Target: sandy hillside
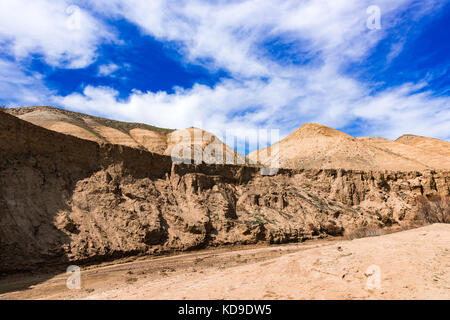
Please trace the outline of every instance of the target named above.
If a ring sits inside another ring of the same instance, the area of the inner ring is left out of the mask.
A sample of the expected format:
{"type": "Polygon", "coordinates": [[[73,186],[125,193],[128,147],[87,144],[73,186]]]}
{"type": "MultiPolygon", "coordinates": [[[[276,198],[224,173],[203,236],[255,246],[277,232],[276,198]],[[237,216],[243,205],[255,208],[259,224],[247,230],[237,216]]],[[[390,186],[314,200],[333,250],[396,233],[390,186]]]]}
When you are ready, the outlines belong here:
{"type": "Polygon", "coordinates": [[[99,142],[106,142],[106,140],[88,128],[75,124],[73,120],[68,116],[64,114],[60,114],[49,110],[36,110],[17,116],[21,119],[43,127],[47,129],[62,133],[72,135],[84,139],[99,142]]]}
{"type": "MultiPolygon", "coordinates": [[[[102,143],[109,143],[123,145],[135,148],[142,149],[160,154],[170,155],[175,144],[179,142],[182,137],[188,137],[192,139],[191,148],[191,156],[193,157],[196,152],[202,155],[206,148],[208,148],[205,157],[206,161],[214,162],[217,150],[221,150],[223,155],[218,158],[227,156],[230,159],[234,159],[234,163],[245,162],[245,157],[224,144],[223,142],[211,133],[203,130],[197,129],[195,136],[193,128],[177,130],[166,129],[138,123],[130,123],[111,120],[68,111],[51,107],[26,107],[24,108],[18,108],[8,109],[7,112],[29,122],[47,129],[89,140],[102,143]]],[[[189,143],[184,143],[183,146],[189,146],[189,143]]]]}
{"type": "Polygon", "coordinates": [[[436,150],[440,150],[440,153],[429,150],[423,149],[417,146],[405,144],[397,141],[393,141],[384,138],[368,137],[357,138],[370,145],[392,152],[392,153],[405,158],[414,160],[423,165],[435,169],[450,170],[450,154],[446,156],[444,147],[448,144],[447,148],[450,148],[450,143],[435,139],[429,139],[435,142],[436,140],[436,150]]]}
{"type": "MultiPolygon", "coordinates": [[[[419,171],[433,169],[446,170],[450,169],[450,143],[436,139],[409,135],[405,135],[394,141],[386,139],[369,137],[356,139],[344,133],[322,125],[310,123],[302,126],[277,144],[281,167],[296,169],[334,169],[338,168],[352,170],[386,170],[419,171]]],[[[207,163],[223,162],[227,159],[233,159],[234,163],[245,163],[245,157],[228,146],[211,133],[201,129],[192,128],[177,130],[165,129],[143,124],[116,121],[50,107],[27,107],[8,109],[7,112],[27,121],[51,130],[102,143],[118,144],[171,156],[176,145],[185,147],[190,145],[191,152],[184,154],[176,149],[173,153],[180,157],[201,158],[207,163]],[[191,140],[186,143],[186,138],[191,140]]],[[[268,165],[271,161],[269,148],[250,153],[248,159],[268,165]],[[269,156],[265,155],[267,149],[269,156]]]]}
{"type": "Polygon", "coordinates": [[[396,142],[415,147],[420,149],[424,151],[429,154],[440,154],[450,159],[450,144],[449,142],[437,139],[419,136],[411,135],[403,135],[396,140],[396,142]]]}
{"type": "Polygon", "coordinates": [[[197,128],[190,128],[182,130],[177,130],[168,134],[167,143],[167,148],[163,154],[184,158],[203,159],[204,162],[212,164],[217,163],[228,163],[228,162],[241,164],[245,164],[245,157],[222,142],[218,137],[207,131],[197,128]],[[189,158],[189,152],[185,156],[182,150],[191,150],[191,155],[189,158]]]}
{"type": "Polygon", "coordinates": [[[141,145],[149,151],[154,152],[159,154],[163,154],[167,148],[167,135],[154,131],[146,129],[136,128],[130,130],[129,133],[132,139],[134,139],[137,143],[141,145]]]}
{"type": "Polygon", "coordinates": [[[118,144],[144,149],[151,149],[166,148],[166,135],[174,130],[160,128],[144,124],[122,122],[69,111],[52,107],[41,106],[43,107],[27,107],[6,109],[7,113],[14,115],[21,119],[50,130],[75,136],[84,139],[98,142],[118,144]],[[152,136],[161,136],[165,139],[147,139],[143,138],[146,134],[152,136]],[[131,134],[131,132],[136,132],[137,129],[139,134],[131,134]],[[146,143],[140,143],[145,141],[146,143]]]}
{"type": "MultiPolygon", "coordinates": [[[[412,158],[408,158],[403,155],[394,153],[387,149],[367,143],[344,133],[319,124],[309,123],[302,126],[277,144],[279,151],[280,166],[288,168],[319,168],[323,169],[332,168],[338,168],[358,170],[402,170],[402,171],[431,169],[429,165],[420,162],[412,158]]],[[[270,163],[270,157],[264,157],[264,154],[270,153],[272,147],[269,147],[267,153],[265,150],[252,152],[248,157],[254,161],[260,161],[264,164],[270,163]]]]}

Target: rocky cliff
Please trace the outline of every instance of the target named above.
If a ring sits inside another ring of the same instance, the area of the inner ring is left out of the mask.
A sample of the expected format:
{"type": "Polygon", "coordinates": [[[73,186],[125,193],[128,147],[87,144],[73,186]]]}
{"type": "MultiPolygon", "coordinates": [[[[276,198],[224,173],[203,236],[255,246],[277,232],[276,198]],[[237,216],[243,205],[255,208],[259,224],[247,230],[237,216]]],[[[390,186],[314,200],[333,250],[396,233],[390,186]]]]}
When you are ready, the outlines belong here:
{"type": "Polygon", "coordinates": [[[0,111],[0,273],[31,269],[47,264],[93,262],[133,255],[152,254],[231,244],[246,244],[259,242],[280,243],[329,236],[337,236],[356,228],[367,226],[381,228],[410,223],[416,216],[415,198],[419,195],[439,194],[445,197],[450,195],[450,173],[446,171],[400,172],[371,172],[336,170],[280,170],[276,176],[261,176],[258,168],[239,166],[213,165],[174,165],[169,157],[129,147],[93,142],[47,130],[0,111]]]}

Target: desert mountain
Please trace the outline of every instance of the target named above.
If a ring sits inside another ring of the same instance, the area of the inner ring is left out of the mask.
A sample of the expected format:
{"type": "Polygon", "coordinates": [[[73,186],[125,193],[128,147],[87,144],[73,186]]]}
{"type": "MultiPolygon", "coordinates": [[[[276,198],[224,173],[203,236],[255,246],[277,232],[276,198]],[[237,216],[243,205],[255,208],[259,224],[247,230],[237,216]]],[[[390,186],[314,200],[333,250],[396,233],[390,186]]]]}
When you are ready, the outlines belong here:
{"type": "Polygon", "coordinates": [[[164,153],[166,155],[172,155],[179,158],[195,159],[201,159],[208,164],[212,164],[216,163],[221,164],[230,162],[233,164],[245,164],[245,157],[225,144],[218,138],[210,132],[197,128],[189,128],[182,130],[177,130],[168,134],[167,137],[167,148],[164,153]],[[187,154],[184,154],[183,150],[187,150],[187,154]]]}
{"type": "Polygon", "coordinates": [[[32,107],[14,108],[6,109],[6,112],[24,120],[47,129],[89,140],[99,142],[124,145],[137,148],[145,149],[150,151],[163,153],[167,146],[166,138],[167,134],[175,130],[154,127],[146,124],[122,122],[65,110],[57,108],[44,106],[32,107]]]}
{"type": "Polygon", "coordinates": [[[419,163],[429,168],[446,170],[450,169],[450,143],[441,140],[429,138],[423,138],[435,142],[435,150],[423,148],[412,145],[404,144],[398,141],[400,138],[395,141],[383,138],[369,137],[363,137],[358,139],[368,144],[387,151],[405,158],[414,160],[419,163]],[[447,150],[448,156],[444,155],[447,150]]]}
{"type": "MultiPolygon", "coordinates": [[[[325,169],[338,168],[358,170],[387,170],[404,171],[434,169],[450,169],[450,159],[443,156],[432,154],[430,155],[423,151],[414,147],[383,139],[369,138],[358,139],[337,130],[319,124],[309,123],[302,126],[287,137],[276,144],[281,167],[297,169],[304,168],[325,169]]],[[[249,159],[267,165],[271,162],[272,157],[277,155],[271,155],[272,146],[265,149],[257,150],[248,155],[249,159]]]]}
{"type": "Polygon", "coordinates": [[[19,118],[50,130],[101,143],[108,143],[122,145],[170,156],[176,143],[184,147],[188,146],[191,152],[184,154],[181,151],[178,155],[182,158],[194,159],[194,155],[208,163],[221,162],[221,158],[228,159],[233,159],[234,163],[243,163],[245,157],[227,146],[213,134],[204,130],[192,128],[179,130],[166,129],[139,123],[122,122],[69,111],[51,107],[36,107],[12,108],[5,111],[19,118]]]}
{"type": "Polygon", "coordinates": [[[448,163],[448,159],[450,159],[450,143],[446,141],[441,140],[432,138],[413,135],[408,134],[400,137],[395,141],[409,146],[415,147],[422,151],[426,152],[428,154],[440,154],[446,157],[448,163]]]}
{"type": "MultiPolygon", "coordinates": [[[[357,138],[320,124],[309,123],[302,126],[286,138],[275,144],[277,148],[270,147],[252,152],[247,158],[268,166],[272,159],[271,151],[277,152],[280,167],[298,169],[336,169],[371,170],[418,171],[431,169],[450,170],[450,143],[436,139],[411,135],[405,135],[394,141],[382,138],[367,137],[357,138]]],[[[29,122],[47,129],[101,143],[109,143],[127,146],[164,155],[175,155],[179,158],[192,159],[197,163],[200,159],[207,163],[224,163],[225,161],[240,164],[245,163],[245,157],[228,146],[210,132],[196,128],[177,130],[166,129],[138,123],[121,122],[50,107],[7,108],[7,112],[29,122]]]]}

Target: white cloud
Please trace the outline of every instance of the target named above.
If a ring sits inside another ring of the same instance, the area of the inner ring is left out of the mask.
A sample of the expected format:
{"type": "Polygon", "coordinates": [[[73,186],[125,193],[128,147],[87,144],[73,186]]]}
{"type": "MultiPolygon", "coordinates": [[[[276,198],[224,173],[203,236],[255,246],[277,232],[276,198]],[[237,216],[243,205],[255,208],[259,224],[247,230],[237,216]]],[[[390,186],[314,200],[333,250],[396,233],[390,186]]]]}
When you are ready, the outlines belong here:
{"type": "Polygon", "coordinates": [[[432,92],[426,91],[417,93],[417,90],[427,85],[423,83],[416,85],[408,83],[404,85],[384,91],[372,98],[361,99],[357,107],[353,111],[355,116],[363,118],[371,125],[370,132],[376,136],[383,136],[389,138],[395,138],[403,134],[408,133],[441,138],[446,140],[450,140],[450,99],[447,97],[434,97],[432,92]]]}
{"type": "Polygon", "coordinates": [[[98,75],[101,76],[110,76],[117,71],[120,67],[117,65],[113,63],[109,64],[99,66],[98,71],[98,75]]]}
{"type": "Polygon", "coordinates": [[[56,103],[78,111],[105,115],[126,121],[142,121],[162,127],[181,128],[196,126],[201,122],[202,127],[220,136],[228,129],[234,130],[239,136],[245,136],[255,129],[263,127],[280,129],[282,138],[305,122],[317,122],[337,128],[341,128],[353,124],[356,118],[368,123],[363,135],[382,136],[393,139],[405,133],[425,135],[446,139],[450,138],[449,133],[450,121],[449,98],[434,98],[430,92],[416,93],[418,87],[410,84],[371,96],[367,89],[362,88],[356,81],[322,71],[306,81],[308,86],[304,87],[285,79],[275,78],[268,82],[255,80],[240,82],[229,80],[225,81],[213,88],[196,84],[191,90],[178,90],[171,95],[164,92],[152,93],[134,92],[127,101],[119,101],[117,91],[103,87],[87,87],[82,94],[75,94],[57,98],[56,103]],[[334,76],[334,80],[324,86],[324,79],[334,76]]]}
{"type": "Polygon", "coordinates": [[[48,89],[42,82],[42,75],[38,73],[29,73],[24,70],[16,63],[4,59],[0,59],[0,104],[5,104],[9,106],[45,105],[49,103],[49,97],[55,93],[48,89]]]}
{"type": "MultiPolygon", "coordinates": [[[[448,138],[448,98],[436,98],[429,92],[417,94],[415,85],[410,84],[372,95],[369,86],[343,74],[340,70],[348,61],[363,59],[382,38],[396,26],[399,14],[411,4],[410,0],[378,1],[382,14],[382,30],[375,32],[366,28],[366,8],[373,2],[356,0],[286,1],[263,1],[258,0],[223,2],[183,1],[177,2],[133,0],[125,1],[110,0],[94,2],[98,7],[114,16],[122,16],[140,26],[143,31],[161,40],[178,42],[188,61],[202,63],[204,59],[211,61],[205,66],[225,69],[233,74],[233,80],[224,80],[213,88],[197,85],[188,90],[177,89],[172,95],[162,92],[134,92],[127,101],[118,101],[118,93],[111,89],[87,87],[83,93],[58,98],[57,103],[82,111],[102,114],[129,121],[144,121],[158,126],[176,128],[190,127],[200,120],[206,129],[220,135],[226,129],[232,128],[243,134],[261,126],[281,129],[283,137],[304,122],[314,121],[337,128],[346,127],[358,119],[366,124],[362,134],[385,136],[391,138],[406,132],[421,134],[427,132],[441,138],[448,138]],[[318,59],[320,63],[293,66],[280,64],[261,49],[261,44],[270,39],[284,41],[318,59]]],[[[439,4],[430,0],[423,3],[425,9],[415,10],[415,20],[439,4]]],[[[402,50],[399,46],[388,58],[392,58],[402,50]]]]}
{"type": "Polygon", "coordinates": [[[71,5],[71,1],[65,0],[56,1],[46,0],[1,0],[0,5],[0,42],[3,52],[11,55],[20,60],[28,57],[32,54],[42,54],[47,63],[53,66],[71,68],[84,68],[93,62],[97,55],[97,48],[102,42],[113,41],[115,37],[108,27],[96,19],[88,12],[75,6],[71,5]]]}
{"type": "MultiPolygon", "coordinates": [[[[360,134],[382,136],[393,138],[404,133],[424,134],[449,139],[449,98],[433,96],[432,92],[417,93],[417,86],[410,83],[372,95],[370,85],[357,80],[341,71],[349,61],[361,60],[405,17],[403,12],[413,0],[378,0],[382,15],[382,29],[377,31],[368,30],[366,26],[366,9],[373,2],[354,0],[277,1],[250,0],[246,1],[189,1],[99,0],[83,2],[99,14],[113,18],[124,18],[138,25],[143,32],[163,41],[172,41],[178,45],[187,62],[200,63],[212,69],[223,68],[234,78],[223,80],[213,87],[196,84],[192,89],[176,89],[174,93],[134,91],[127,100],[119,100],[119,93],[112,88],[87,86],[83,92],[49,98],[53,103],[78,111],[106,116],[120,120],[145,122],[162,127],[183,128],[202,123],[202,127],[219,135],[231,127],[242,136],[259,127],[280,128],[283,137],[303,123],[314,121],[337,128],[343,128],[359,121],[365,124],[360,134]],[[314,61],[301,65],[286,64],[267,53],[263,45],[268,41],[287,43],[293,48],[291,54],[305,55],[314,61]]],[[[19,28],[9,33],[25,36],[15,37],[10,47],[15,49],[19,58],[22,47],[27,52],[40,49],[50,63],[61,64],[65,55],[70,56],[67,44],[59,33],[50,33],[47,39],[61,39],[62,46],[37,41],[51,28],[45,24],[34,34],[19,28]]],[[[111,39],[110,33],[106,35],[84,35],[82,44],[75,42],[74,47],[84,53],[71,58],[81,66],[95,58],[95,47],[102,37],[111,39]]],[[[424,9],[415,11],[414,20],[428,13],[439,4],[436,0],[427,0],[420,3],[424,9]]],[[[112,65],[99,67],[99,74],[111,74],[116,68],[112,65]]],[[[402,46],[392,48],[391,59],[401,52],[402,46]]],[[[92,20],[91,33],[95,33],[96,20],[92,20]]]]}
{"type": "MultiPolygon", "coordinates": [[[[406,8],[413,0],[380,0],[376,3],[381,7],[383,20],[383,29],[375,32],[366,28],[366,8],[374,2],[370,0],[269,1],[263,0],[233,1],[181,1],[173,2],[161,0],[97,0],[92,5],[100,12],[126,18],[141,27],[144,32],[164,41],[173,41],[180,44],[187,60],[193,62],[213,61],[206,66],[226,69],[236,76],[268,76],[284,74],[289,75],[290,71],[283,68],[260,48],[266,40],[281,38],[290,42],[298,47],[298,55],[307,52],[331,62],[362,58],[385,34],[386,30],[395,26],[397,20],[391,17],[406,8]]],[[[423,3],[424,7],[434,7],[436,0],[428,0],[423,3]]]]}

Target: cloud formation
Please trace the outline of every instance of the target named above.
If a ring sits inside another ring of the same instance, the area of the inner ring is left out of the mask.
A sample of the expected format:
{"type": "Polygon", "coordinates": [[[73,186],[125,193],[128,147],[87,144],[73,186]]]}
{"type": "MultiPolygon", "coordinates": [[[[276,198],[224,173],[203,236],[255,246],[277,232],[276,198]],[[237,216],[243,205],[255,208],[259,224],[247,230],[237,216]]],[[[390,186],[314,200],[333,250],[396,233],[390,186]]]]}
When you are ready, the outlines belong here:
{"type": "MultiPolygon", "coordinates": [[[[101,17],[110,21],[124,19],[138,26],[142,33],[177,47],[185,64],[200,64],[212,71],[225,70],[230,76],[211,87],[197,84],[190,88],[175,88],[174,92],[142,92],[134,89],[126,100],[121,93],[111,87],[87,85],[82,92],[62,96],[48,95],[49,102],[77,111],[97,114],[123,120],[145,122],[162,127],[183,128],[201,123],[204,128],[219,135],[230,128],[243,135],[253,129],[262,127],[279,128],[283,137],[305,122],[317,122],[340,129],[351,128],[357,135],[373,135],[394,138],[403,133],[421,134],[446,139],[450,139],[450,99],[446,96],[437,97],[431,90],[424,91],[426,80],[412,84],[407,78],[403,85],[375,91],[376,84],[359,79],[345,71],[349,63],[363,61],[381,41],[408,18],[413,22],[439,11],[443,3],[435,0],[416,1],[412,0],[378,0],[382,15],[382,30],[369,30],[366,25],[367,16],[366,8],[374,3],[368,0],[268,1],[258,0],[236,1],[214,1],[112,0],[80,1],[87,22],[84,30],[65,39],[65,32],[57,31],[66,23],[67,13],[63,7],[67,2],[55,6],[48,1],[39,0],[36,9],[42,16],[55,15],[55,22],[45,22],[35,32],[16,26],[8,31],[0,24],[0,35],[10,51],[19,59],[34,52],[42,53],[49,64],[70,67],[86,66],[95,59],[98,46],[103,42],[116,41],[112,27],[93,17],[101,17]]],[[[398,44],[393,45],[386,59],[388,64],[402,53],[407,38],[400,37],[398,44]]],[[[110,75],[115,71],[114,64],[105,64],[99,68],[99,74],[110,75]]],[[[25,1],[5,1],[23,4],[25,1]]]]}
{"type": "Polygon", "coordinates": [[[107,25],[97,19],[90,13],[66,0],[55,1],[47,0],[1,0],[0,5],[0,37],[1,51],[12,56],[18,60],[28,58],[32,55],[42,55],[47,63],[52,66],[68,68],[83,68],[94,62],[97,56],[97,48],[101,43],[115,41],[114,34],[107,25]]]}
{"type": "Polygon", "coordinates": [[[0,59],[0,104],[12,104],[21,106],[38,105],[42,105],[49,101],[55,93],[46,87],[42,82],[43,75],[35,72],[28,72],[24,70],[15,62],[3,59],[0,59]]]}
{"type": "Polygon", "coordinates": [[[120,67],[117,65],[113,63],[108,64],[99,66],[98,71],[98,75],[101,76],[109,76],[116,72],[120,67]]]}

